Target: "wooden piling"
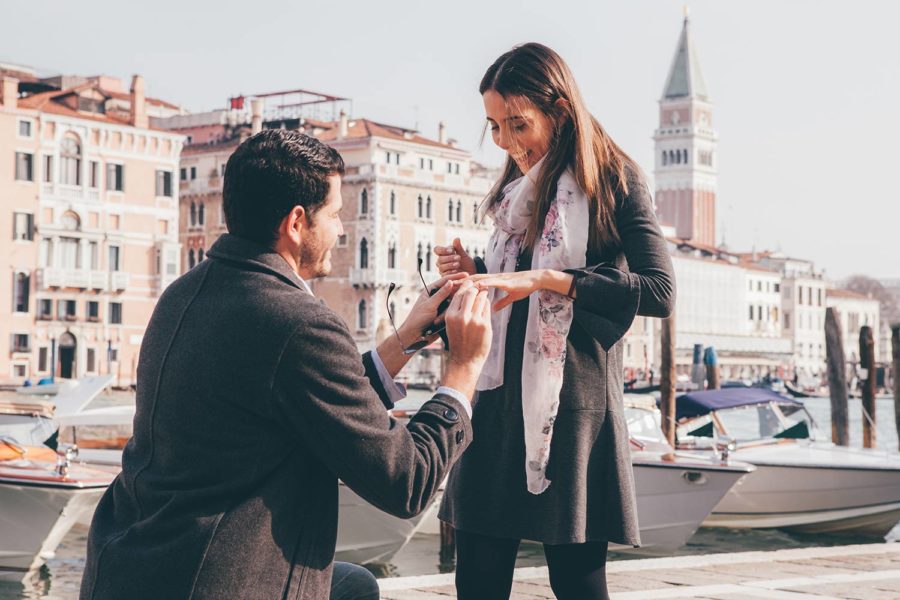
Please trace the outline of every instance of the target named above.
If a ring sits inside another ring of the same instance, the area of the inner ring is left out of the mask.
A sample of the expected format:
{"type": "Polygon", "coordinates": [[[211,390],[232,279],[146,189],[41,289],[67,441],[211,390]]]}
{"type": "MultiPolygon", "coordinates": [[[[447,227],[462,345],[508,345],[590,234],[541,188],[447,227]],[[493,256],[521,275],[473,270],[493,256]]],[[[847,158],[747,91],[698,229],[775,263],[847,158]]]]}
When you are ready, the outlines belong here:
{"type": "Polygon", "coordinates": [[[670,445],[675,446],[676,382],[675,345],[675,315],[661,321],[661,338],[660,403],[662,430],[670,445]]]}
{"type": "Polygon", "coordinates": [[[875,448],[877,444],[876,413],[875,397],[876,393],[876,370],[873,333],[871,326],[864,326],[860,328],[859,339],[859,351],[861,372],[861,387],[863,418],[863,447],[868,448],[875,448]]]}
{"type": "Polygon", "coordinates": [[[837,446],[849,446],[848,397],[848,393],[846,377],[846,365],[838,312],[835,308],[830,307],[826,309],[825,327],[826,357],[831,406],[832,440],[837,446]]]}
{"type": "Polygon", "coordinates": [[[895,418],[895,423],[898,435],[898,449],[900,449],[900,324],[892,326],[892,352],[893,364],[892,377],[894,396],[895,418]]]}
{"type": "Polygon", "coordinates": [[[716,390],[720,388],[720,378],[719,369],[717,361],[717,355],[714,347],[710,346],[705,349],[704,356],[704,362],[706,369],[706,390],[716,390]]]}

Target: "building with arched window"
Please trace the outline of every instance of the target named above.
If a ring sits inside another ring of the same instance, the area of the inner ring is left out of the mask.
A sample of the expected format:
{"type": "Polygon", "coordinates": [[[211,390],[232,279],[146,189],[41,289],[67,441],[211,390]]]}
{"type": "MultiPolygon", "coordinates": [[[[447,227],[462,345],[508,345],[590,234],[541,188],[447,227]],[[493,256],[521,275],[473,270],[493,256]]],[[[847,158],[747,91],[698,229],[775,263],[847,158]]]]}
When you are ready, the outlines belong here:
{"type": "Polygon", "coordinates": [[[26,378],[34,382],[45,377],[78,378],[88,374],[112,373],[121,386],[132,384],[142,335],[159,295],[179,273],[177,189],[171,187],[172,175],[178,171],[183,137],[150,125],[150,119],[180,112],[181,108],[145,95],[143,78],[137,76],[130,87],[114,77],[43,77],[26,67],[0,66],[0,142],[8,145],[9,164],[15,168],[0,184],[0,221],[10,223],[12,231],[0,237],[0,251],[10,265],[0,280],[0,294],[7,300],[0,312],[0,383],[21,385],[26,378]],[[168,178],[169,188],[159,188],[168,178]]]}

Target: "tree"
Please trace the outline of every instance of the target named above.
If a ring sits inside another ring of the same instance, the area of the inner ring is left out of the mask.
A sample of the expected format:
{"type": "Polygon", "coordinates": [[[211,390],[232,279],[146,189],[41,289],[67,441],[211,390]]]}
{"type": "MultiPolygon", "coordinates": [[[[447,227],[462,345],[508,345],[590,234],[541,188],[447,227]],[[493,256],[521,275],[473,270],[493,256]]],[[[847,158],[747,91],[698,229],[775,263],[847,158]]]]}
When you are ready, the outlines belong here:
{"type": "Polygon", "coordinates": [[[866,295],[879,301],[880,307],[880,317],[882,321],[889,324],[900,323],[900,304],[895,296],[882,285],[879,281],[864,275],[853,275],[844,282],[842,288],[866,295]]]}

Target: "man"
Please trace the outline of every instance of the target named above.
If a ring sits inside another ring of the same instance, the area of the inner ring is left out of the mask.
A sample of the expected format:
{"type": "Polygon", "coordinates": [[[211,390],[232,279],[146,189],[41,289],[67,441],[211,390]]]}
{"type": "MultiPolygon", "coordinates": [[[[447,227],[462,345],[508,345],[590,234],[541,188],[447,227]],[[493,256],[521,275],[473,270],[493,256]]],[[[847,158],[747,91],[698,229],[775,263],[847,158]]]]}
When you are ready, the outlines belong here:
{"type": "Polygon", "coordinates": [[[207,253],[208,258],[172,284],[161,297],[145,334],[139,363],[134,434],[123,452],[123,470],[100,501],[91,528],[81,594],[83,599],[142,598],[378,598],[373,578],[346,564],[331,570],[336,539],[338,478],[373,505],[400,517],[411,517],[427,507],[450,468],[472,439],[469,399],[491,343],[488,298],[468,282],[444,281],[433,297],[423,294],[398,332],[361,359],[343,321],[312,295],[304,280],[329,274],[331,249],[343,231],[340,220],[342,159],[333,149],[295,131],[266,130],[246,140],[230,158],[225,173],[224,208],[228,230],[207,253]],[[435,321],[439,304],[455,292],[445,317],[451,352],[443,386],[404,429],[384,409],[399,392],[392,379],[410,357],[403,352],[435,321]]]}

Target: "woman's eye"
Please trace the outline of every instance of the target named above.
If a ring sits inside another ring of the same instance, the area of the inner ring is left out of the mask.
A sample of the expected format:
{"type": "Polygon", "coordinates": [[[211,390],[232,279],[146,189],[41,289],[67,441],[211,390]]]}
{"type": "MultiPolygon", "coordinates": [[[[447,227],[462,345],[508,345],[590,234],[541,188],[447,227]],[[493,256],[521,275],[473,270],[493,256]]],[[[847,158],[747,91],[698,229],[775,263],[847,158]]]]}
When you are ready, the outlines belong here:
{"type": "Polygon", "coordinates": [[[519,132],[525,131],[526,127],[524,124],[519,124],[521,125],[516,125],[513,127],[514,131],[519,132]]]}

